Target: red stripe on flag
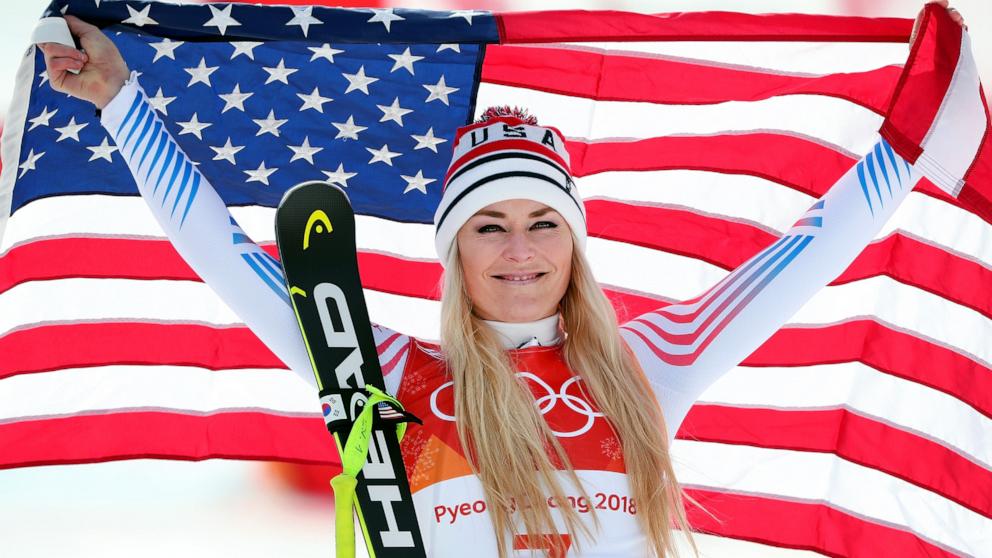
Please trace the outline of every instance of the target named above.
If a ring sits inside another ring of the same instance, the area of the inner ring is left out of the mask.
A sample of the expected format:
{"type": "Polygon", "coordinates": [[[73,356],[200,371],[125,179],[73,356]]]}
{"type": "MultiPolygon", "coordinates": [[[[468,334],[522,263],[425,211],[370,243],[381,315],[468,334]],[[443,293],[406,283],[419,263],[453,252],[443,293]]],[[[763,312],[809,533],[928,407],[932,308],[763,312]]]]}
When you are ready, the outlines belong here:
{"type": "Polygon", "coordinates": [[[795,76],[772,72],[764,72],[667,59],[659,57],[611,54],[566,48],[547,48],[493,45],[487,48],[481,77],[484,82],[606,101],[636,101],[669,104],[710,104],[728,101],[757,101],[780,95],[799,94],[815,94],[841,98],[865,107],[879,114],[884,114],[889,102],[890,93],[901,72],[901,67],[891,66],[864,72],[835,74],[820,76],[795,76]]]}
{"type": "MultiPolygon", "coordinates": [[[[631,244],[697,259],[730,270],[736,268],[763,249],[771,245],[779,236],[753,225],[700,214],[691,210],[641,205],[598,199],[585,201],[590,236],[631,244]]],[[[838,285],[862,279],[884,275],[970,308],[992,319],[992,290],[973,288],[977,285],[992,284],[992,269],[983,264],[952,253],[904,233],[894,233],[867,246],[844,272],[829,284],[838,285]]]]}
{"type": "Polygon", "coordinates": [[[706,533],[781,547],[815,551],[832,557],[871,558],[886,556],[897,556],[901,558],[956,558],[954,554],[902,528],[881,524],[820,502],[789,501],[766,496],[740,494],[695,488],[686,488],[685,492],[703,507],[704,511],[688,502],[686,506],[690,524],[696,530],[706,533]]]}
{"type": "MultiPolygon", "coordinates": [[[[193,366],[212,370],[248,368],[286,368],[247,328],[217,328],[203,325],[130,322],[97,323],[44,325],[12,332],[0,338],[0,353],[6,356],[0,363],[0,378],[21,374],[76,368],[115,365],[162,365],[193,366]]],[[[849,362],[861,362],[882,372],[936,389],[962,401],[992,419],[992,370],[966,356],[908,333],[898,331],[872,320],[856,320],[833,325],[807,328],[783,327],[743,362],[744,366],[800,366],[849,362]]],[[[639,307],[651,302],[653,309],[659,301],[638,298],[616,291],[607,291],[607,295],[627,307],[626,314],[639,314],[647,310],[639,307]]]]}
{"type": "Polygon", "coordinates": [[[714,404],[696,404],[690,410],[677,435],[681,439],[803,451],[833,453],[849,461],[878,470],[939,494],[986,517],[992,517],[992,472],[950,448],[912,433],[845,409],[822,410],[741,408],[714,404]]]}
{"type": "MultiPolygon", "coordinates": [[[[776,240],[777,236],[753,225],[698,214],[690,210],[631,204],[599,199],[586,201],[590,236],[636,245],[693,258],[730,270],[735,268],[776,240]]],[[[77,277],[102,278],[200,280],[181,259],[168,241],[83,237],[40,240],[15,247],[0,261],[0,294],[22,282],[77,277]]],[[[973,286],[992,283],[992,271],[984,265],[902,233],[896,233],[869,245],[831,285],[837,285],[880,275],[884,275],[970,308],[992,318],[992,292],[973,286]]],[[[366,286],[387,293],[439,300],[437,284],[443,270],[437,262],[412,260],[371,252],[359,252],[359,266],[366,286]]],[[[265,249],[278,259],[275,246],[266,244],[265,249]]]]}
{"type": "MultiPolygon", "coordinates": [[[[695,170],[756,176],[818,198],[824,194],[844,173],[854,166],[857,160],[835,149],[805,138],[777,133],[759,132],[708,136],[671,136],[625,141],[586,141],[572,140],[567,142],[573,175],[579,177],[612,171],[695,170]]],[[[973,211],[925,179],[921,179],[914,190],[969,211],[973,211]]]]}
{"type": "Polygon", "coordinates": [[[962,28],[952,20],[944,7],[927,5],[924,9],[923,20],[902,74],[892,94],[892,102],[880,132],[902,157],[913,163],[922,152],[921,145],[936,118],[953,78],[960,54],[962,28]]]}
{"type": "Polygon", "coordinates": [[[501,43],[517,43],[617,41],[805,41],[882,42],[907,43],[912,27],[912,20],[893,18],[873,18],[795,14],[766,14],[760,15],[720,12],[641,14],[607,11],[558,10],[554,11],[506,13],[497,15],[500,31],[501,43]]]}
{"type": "Polygon", "coordinates": [[[211,414],[190,414],[156,411],[127,411],[57,418],[32,419],[0,424],[0,469],[55,464],[87,463],[146,458],[188,460],[195,461],[214,458],[287,461],[292,462],[340,465],[336,449],[319,415],[311,417],[291,417],[252,412],[219,412],[211,414]]]}
{"type": "Polygon", "coordinates": [[[745,366],[797,366],[849,362],[861,362],[882,372],[936,389],[960,400],[992,420],[992,369],[955,350],[890,327],[871,319],[857,319],[827,326],[807,327],[784,326],[741,363],[745,366]]]}
{"type": "Polygon", "coordinates": [[[247,327],[221,327],[192,324],[171,324],[115,321],[107,322],[43,325],[14,331],[0,337],[0,379],[17,374],[45,372],[69,368],[117,365],[161,365],[192,366],[214,370],[253,368],[287,368],[247,327]]]}

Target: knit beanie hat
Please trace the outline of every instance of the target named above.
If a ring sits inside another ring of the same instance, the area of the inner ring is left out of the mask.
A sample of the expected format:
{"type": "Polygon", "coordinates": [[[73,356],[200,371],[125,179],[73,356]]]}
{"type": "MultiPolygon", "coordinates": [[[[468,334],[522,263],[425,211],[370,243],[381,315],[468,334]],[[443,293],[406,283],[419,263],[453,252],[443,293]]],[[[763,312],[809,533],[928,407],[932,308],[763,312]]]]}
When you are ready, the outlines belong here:
{"type": "Polygon", "coordinates": [[[513,199],[526,199],[545,204],[558,212],[570,226],[580,249],[584,249],[587,234],[585,210],[570,173],[569,157],[562,134],[556,128],[539,126],[535,118],[518,109],[494,107],[487,110],[478,122],[459,128],[456,133],[452,160],[446,175],[441,200],[434,217],[436,231],[435,246],[442,265],[446,263],[452,243],[460,227],[479,210],[493,203],[513,199]]]}

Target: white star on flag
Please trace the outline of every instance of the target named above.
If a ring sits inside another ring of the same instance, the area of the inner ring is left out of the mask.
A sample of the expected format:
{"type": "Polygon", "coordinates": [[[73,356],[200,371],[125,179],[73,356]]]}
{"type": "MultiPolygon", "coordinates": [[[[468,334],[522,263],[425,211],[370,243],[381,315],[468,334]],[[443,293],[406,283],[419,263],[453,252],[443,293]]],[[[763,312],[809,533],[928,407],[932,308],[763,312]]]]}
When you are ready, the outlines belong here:
{"type": "Polygon", "coordinates": [[[425,58],[422,56],[416,56],[412,55],[409,47],[407,47],[403,53],[398,55],[396,53],[387,55],[395,61],[390,73],[391,73],[401,68],[406,69],[411,75],[415,75],[413,64],[425,58]]]}
{"type": "Polygon", "coordinates": [[[230,58],[232,60],[238,56],[243,55],[254,61],[253,49],[262,44],[261,42],[238,41],[229,43],[235,48],[230,58]]]}
{"type": "Polygon", "coordinates": [[[437,145],[438,145],[447,141],[446,139],[434,137],[433,129],[431,126],[425,135],[411,135],[411,137],[417,141],[417,144],[414,148],[414,150],[425,149],[429,149],[436,153],[437,153],[437,145]]]}
{"type": "Polygon", "coordinates": [[[108,140],[105,136],[99,146],[87,146],[87,149],[91,150],[93,153],[87,162],[91,162],[97,159],[103,159],[109,162],[113,162],[111,156],[113,152],[117,150],[117,146],[108,144],[108,140]]]}
{"type": "Polygon", "coordinates": [[[394,13],[392,8],[380,9],[370,8],[375,14],[366,22],[369,23],[378,22],[383,24],[387,32],[391,32],[391,23],[394,21],[402,21],[404,18],[394,13]]]}
{"type": "Polygon", "coordinates": [[[164,38],[163,41],[156,43],[149,43],[149,45],[155,49],[156,53],[153,59],[153,63],[162,57],[166,57],[175,61],[175,50],[185,42],[181,41],[173,41],[168,38],[164,38]]]}
{"type": "Polygon", "coordinates": [[[312,6],[308,6],[306,7],[291,7],[294,14],[294,16],[290,21],[286,23],[287,26],[294,25],[300,26],[303,32],[304,37],[307,37],[309,26],[323,24],[323,22],[312,16],[312,6]]]}
{"type": "Polygon", "coordinates": [[[27,157],[25,161],[18,166],[23,171],[19,174],[18,178],[22,178],[29,170],[35,170],[35,164],[46,152],[42,152],[35,154],[33,149],[30,149],[27,157]]]}
{"type": "Polygon", "coordinates": [[[49,120],[57,113],[59,109],[56,109],[48,113],[48,109],[47,106],[43,109],[42,113],[35,117],[30,119],[31,125],[28,129],[29,132],[39,126],[49,126],[49,120]]]}
{"type": "Polygon", "coordinates": [[[326,171],[320,171],[326,175],[328,182],[339,184],[343,187],[348,187],[347,181],[358,174],[355,172],[346,172],[341,163],[340,162],[336,170],[332,172],[326,171]]]}
{"type": "Polygon", "coordinates": [[[446,44],[441,44],[437,47],[436,52],[438,53],[444,50],[451,50],[457,53],[460,53],[460,44],[444,43],[446,44]]]}
{"type": "Polygon", "coordinates": [[[298,71],[297,69],[289,68],[285,67],[283,58],[282,57],[276,67],[263,67],[263,70],[267,72],[269,75],[264,84],[268,84],[274,81],[279,81],[288,85],[288,76],[298,71]]]}
{"type": "Polygon", "coordinates": [[[269,176],[278,170],[277,168],[266,168],[263,160],[262,162],[256,170],[249,170],[241,171],[249,175],[249,177],[246,182],[254,182],[252,181],[260,182],[267,186],[269,185],[268,180],[269,176]]]}
{"type": "Polygon", "coordinates": [[[42,79],[39,83],[39,87],[49,81],[49,77],[47,73],[47,71],[43,71],[38,74],[38,76],[42,79]]]}
{"type": "Polygon", "coordinates": [[[430,93],[425,103],[435,100],[441,100],[445,105],[449,105],[448,95],[459,90],[459,88],[452,88],[447,86],[443,74],[437,84],[433,85],[423,85],[430,93]]]}
{"type": "Polygon", "coordinates": [[[287,119],[276,119],[274,116],[274,111],[270,110],[268,117],[265,119],[252,119],[260,128],[256,135],[259,136],[266,133],[270,133],[279,138],[279,127],[286,123],[287,119]]]}
{"type": "Polygon", "coordinates": [[[336,139],[358,139],[358,133],[367,129],[367,127],[356,125],[352,114],[345,123],[332,123],[339,131],[335,138],[336,139]]]}
{"type": "Polygon", "coordinates": [[[217,27],[221,35],[225,35],[228,27],[242,25],[231,16],[233,5],[229,4],[222,9],[218,9],[212,5],[207,4],[213,16],[202,26],[213,26],[217,27]]]}
{"type": "Polygon", "coordinates": [[[178,135],[191,134],[195,135],[198,139],[202,140],[201,131],[207,127],[211,126],[213,124],[198,121],[197,113],[193,113],[191,120],[184,122],[177,122],[182,128],[178,135]]]}
{"type": "Polygon", "coordinates": [[[315,87],[312,93],[308,95],[299,93],[296,94],[304,102],[298,111],[302,111],[308,109],[313,109],[323,114],[322,105],[333,100],[332,98],[320,96],[318,87],[315,87]]]}
{"type": "Polygon", "coordinates": [[[393,166],[392,161],[393,158],[400,156],[400,153],[389,151],[387,143],[385,144],[378,150],[370,148],[365,148],[372,156],[368,163],[369,164],[379,162],[383,162],[390,166],[393,166]]]}
{"type": "Polygon", "coordinates": [[[293,151],[294,155],[291,157],[290,162],[296,161],[298,159],[306,159],[311,165],[314,164],[313,155],[324,149],[321,147],[312,147],[309,143],[308,136],[306,136],[303,143],[298,146],[287,145],[288,148],[293,151]]]}
{"type": "Polygon", "coordinates": [[[55,142],[60,142],[65,139],[70,138],[78,142],[79,140],[79,132],[89,124],[86,123],[77,124],[73,115],[67,125],[63,127],[56,127],[55,130],[61,133],[55,142]]]}
{"type": "Polygon", "coordinates": [[[183,69],[192,76],[191,77],[187,87],[189,87],[197,83],[205,83],[208,87],[212,85],[210,81],[210,75],[220,67],[207,67],[205,63],[205,58],[201,57],[200,64],[196,67],[183,69]]]}
{"type": "Polygon", "coordinates": [[[245,112],[244,101],[253,95],[253,93],[242,93],[240,90],[240,85],[236,83],[231,93],[218,95],[220,98],[225,101],[225,105],[222,110],[222,114],[228,110],[234,108],[245,112]]]}
{"type": "Polygon", "coordinates": [[[145,25],[156,25],[159,23],[151,18],[149,16],[151,5],[147,5],[144,9],[139,12],[129,5],[125,5],[130,15],[128,18],[124,19],[121,23],[127,24],[129,23],[142,28],[145,25]]]}
{"type": "Polygon", "coordinates": [[[242,146],[236,146],[232,145],[230,137],[228,137],[224,146],[219,147],[209,146],[216,154],[213,160],[228,160],[232,165],[236,165],[236,163],[234,155],[245,148],[242,146]]]}
{"type": "Polygon", "coordinates": [[[384,122],[388,120],[391,120],[403,127],[402,117],[414,111],[400,107],[397,96],[391,105],[388,106],[384,105],[377,105],[377,107],[384,113],[379,122],[384,122]]]}
{"type": "Polygon", "coordinates": [[[307,47],[313,54],[310,60],[312,62],[319,58],[323,58],[327,60],[331,63],[334,63],[334,55],[343,53],[343,50],[332,48],[328,43],[324,43],[321,47],[307,47]]]}
{"type": "Polygon", "coordinates": [[[403,192],[405,194],[415,189],[426,195],[426,186],[431,183],[436,181],[436,179],[424,178],[422,170],[419,170],[416,176],[409,176],[401,175],[401,178],[407,182],[407,185],[403,192]]]}
{"type": "Polygon", "coordinates": [[[155,96],[148,98],[149,104],[156,110],[160,112],[164,115],[168,115],[166,107],[177,98],[175,97],[167,97],[163,95],[162,87],[159,87],[155,96]]]}
{"type": "Polygon", "coordinates": [[[472,18],[476,16],[480,16],[485,15],[486,12],[477,11],[473,10],[453,10],[448,17],[449,19],[451,18],[460,17],[464,18],[469,25],[473,24],[472,18]]]}
{"type": "Polygon", "coordinates": [[[378,78],[365,76],[364,66],[361,66],[358,72],[351,74],[343,73],[342,75],[348,80],[349,85],[345,92],[345,94],[355,90],[359,90],[369,96],[368,85],[379,80],[378,78]]]}

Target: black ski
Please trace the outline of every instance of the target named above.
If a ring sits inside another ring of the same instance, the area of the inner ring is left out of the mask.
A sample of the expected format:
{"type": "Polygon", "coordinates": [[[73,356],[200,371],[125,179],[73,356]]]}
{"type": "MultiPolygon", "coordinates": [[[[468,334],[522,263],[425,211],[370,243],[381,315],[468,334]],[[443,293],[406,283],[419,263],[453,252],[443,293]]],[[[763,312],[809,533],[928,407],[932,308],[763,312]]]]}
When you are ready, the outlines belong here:
{"type": "MultiPolygon", "coordinates": [[[[416,419],[403,411],[395,402],[381,402],[363,416],[353,433],[352,428],[370,398],[382,399],[377,392],[385,390],[357,266],[354,213],[346,195],[339,187],[323,182],[307,182],[288,190],[275,213],[276,238],[288,288],[318,383],[325,422],[337,445],[342,461],[346,461],[346,444],[352,434],[367,437],[367,458],[360,462],[354,501],[370,556],[376,558],[426,556],[400,451],[397,435],[397,424],[416,419]]],[[[339,508],[337,516],[339,544],[353,524],[349,506],[345,511],[339,508]]],[[[360,446],[351,455],[361,455],[363,439],[356,438],[352,444],[360,446]]],[[[337,477],[334,482],[336,497],[339,489],[337,477]]],[[[339,555],[348,553],[338,544],[339,555]]]]}

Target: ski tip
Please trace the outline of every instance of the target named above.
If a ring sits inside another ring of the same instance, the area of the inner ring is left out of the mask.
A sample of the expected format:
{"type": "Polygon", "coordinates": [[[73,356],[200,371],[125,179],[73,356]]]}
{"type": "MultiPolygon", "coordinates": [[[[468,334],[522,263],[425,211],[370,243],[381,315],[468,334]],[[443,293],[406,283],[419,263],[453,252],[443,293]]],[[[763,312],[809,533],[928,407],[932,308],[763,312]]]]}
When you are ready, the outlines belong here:
{"type": "Polygon", "coordinates": [[[340,194],[351,207],[350,199],[344,189],[336,184],[330,182],[317,180],[311,180],[302,182],[288,189],[284,194],[279,204],[281,207],[286,201],[286,200],[297,192],[308,190],[315,190],[326,189],[340,194]]]}

